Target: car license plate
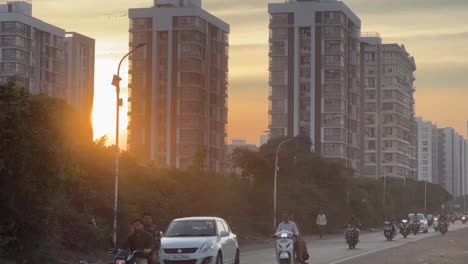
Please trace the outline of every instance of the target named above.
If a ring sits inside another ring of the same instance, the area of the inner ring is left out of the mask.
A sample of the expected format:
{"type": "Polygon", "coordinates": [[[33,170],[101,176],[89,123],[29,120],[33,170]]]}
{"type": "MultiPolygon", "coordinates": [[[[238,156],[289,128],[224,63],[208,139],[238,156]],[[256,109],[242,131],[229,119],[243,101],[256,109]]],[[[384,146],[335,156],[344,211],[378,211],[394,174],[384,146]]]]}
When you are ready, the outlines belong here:
{"type": "Polygon", "coordinates": [[[169,256],[169,260],[188,260],[189,258],[189,256],[185,255],[172,255],[174,256],[169,256]]]}
{"type": "Polygon", "coordinates": [[[280,255],[280,259],[288,259],[289,258],[289,254],[286,252],[281,252],[280,255]]]}

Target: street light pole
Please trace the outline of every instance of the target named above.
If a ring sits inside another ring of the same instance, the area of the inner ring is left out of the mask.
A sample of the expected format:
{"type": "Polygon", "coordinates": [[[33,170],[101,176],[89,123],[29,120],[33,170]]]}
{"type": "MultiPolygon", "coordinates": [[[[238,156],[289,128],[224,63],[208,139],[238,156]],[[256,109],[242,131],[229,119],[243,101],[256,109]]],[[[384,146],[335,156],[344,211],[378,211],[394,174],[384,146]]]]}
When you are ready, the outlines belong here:
{"type": "Polygon", "coordinates": [[[113,233],[113,240],[114,248],[116,248],[117,240],[117,223],[118,201],[119,179],[119,151],[120,153],[119,144],[119,115],[120,117],[119,111],[122,104],[122,100],[120,97],[120,81],[122,80],[120,76],[120,71],[121,65],[125,58],[126,58],[132,53],[138,49],[146,45],[147,44],[139,44],[124,56],[121,60],[118,66],[117,74],[113,76],[112,85],[116,87],[116,141],[115,146],[116,144],[115,155],[115,177],[114,206],[114,210],[113,233]]]}
{"type": "Polygon", "coordinates": [[[425,192],[424,205],[424,214],[427,215],[427,182],[428,182],[426,179],[425,184],[425,190],[424,194],[425,192]]]}
{"type": "Polygon", "coordinates": [[[275,158],[275,163],[274,182],[273,199],[274,203],[273,222],[273,230],[275,230],[277,225],[276,221],[277,209],[277,188],[278,160],[279,152],[282,145],[294,139],[290,138],[283,141],[278,145],[275,158]]]}

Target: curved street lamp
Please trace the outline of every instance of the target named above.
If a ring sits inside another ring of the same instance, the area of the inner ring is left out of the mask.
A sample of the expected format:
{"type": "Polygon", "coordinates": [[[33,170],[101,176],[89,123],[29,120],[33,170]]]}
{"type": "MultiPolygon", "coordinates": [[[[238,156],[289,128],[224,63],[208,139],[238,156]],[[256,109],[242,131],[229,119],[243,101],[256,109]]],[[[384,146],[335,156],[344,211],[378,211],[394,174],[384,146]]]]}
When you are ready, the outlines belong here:
{"type": "Polygon", "coordinates": [[[120,97],[120,82],[122,79],[120,76],[120,70],[122,62],[132,53],[138,49],[146,45],[143,43],[138,45],[125,55],[121,60],[118,66],[117,74],[113,76],[112,85],[116,87],[116,135],[115,170],[115,181],[114,204],[114,211],[113,234],[113,239],[114,249],[116,248],[117,238],[117,223],[118,201],[119,175],[119,115],[119,110],[123,103],[122,99],[120,97]]]}
{"type": "Polygon", "coordinates": [[[288,138],[280,143],[277,148],[275,159],[275,164],[274,181],[274,185],[273,196],[274,204],[273,221],[274,229],[272,230],[275,230],[277,225],[276,221],[277,211],[277,188],[278,160],[279,153],[281,146],[288,142],[293,140],[293,138],[288,138]]]}

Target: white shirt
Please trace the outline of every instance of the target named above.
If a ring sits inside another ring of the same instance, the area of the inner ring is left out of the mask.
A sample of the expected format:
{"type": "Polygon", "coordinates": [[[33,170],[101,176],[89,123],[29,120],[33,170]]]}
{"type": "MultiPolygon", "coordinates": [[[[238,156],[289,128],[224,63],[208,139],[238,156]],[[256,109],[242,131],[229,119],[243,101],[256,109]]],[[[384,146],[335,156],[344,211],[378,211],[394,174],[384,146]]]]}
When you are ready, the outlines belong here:
{"type": "Polygon", "coordinates": [[[277,230],[277,233],[281,231],[287,231],[291,232],[296,235],[300,235],[299,234],[298,228],[295,222],[290,221],[287,223],[283,223],[285,222],[280,223],[277,230]]]}
{"type": "Polygon", "coordinates": [[[323,226],[327,225],[327,219],[325,214],[319,214],[317,217],[317,225],[319,225],[323,226]]]}

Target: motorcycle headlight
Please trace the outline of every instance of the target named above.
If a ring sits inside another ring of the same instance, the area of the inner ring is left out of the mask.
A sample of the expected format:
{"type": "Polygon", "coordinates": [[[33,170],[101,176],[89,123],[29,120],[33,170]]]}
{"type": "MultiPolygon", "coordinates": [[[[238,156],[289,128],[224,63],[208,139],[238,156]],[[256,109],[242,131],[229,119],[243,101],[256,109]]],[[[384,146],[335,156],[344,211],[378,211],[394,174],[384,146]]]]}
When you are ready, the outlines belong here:
{"type": "Polygon", "coordinates": [[[402,220],[403,223],[407,223],[409,221],[405,220],[402,220]]]}
{"type": "Polygon", "coordinates": [[[214,241],[209,241],[207,242],[201,247],[200,252],[203,253],[209,252],[214,250],[215,246],[216,245],[214,241]]]}
{"type": "Polygon", "coordinates": [[[438,221],[438,218],[435,218],[434,221],[438,221]]]}
{"type": "Polygon", "coordinates": [[[115,264],[126,264],[126,261],[124,260],[116,260],[115,264]]]}
{"type": "Polygon", "coordinates": [[[281,233],[280,236],[282,238],[287,238],[288,236],[288,234],[286,233],[281,233]]]}

